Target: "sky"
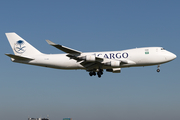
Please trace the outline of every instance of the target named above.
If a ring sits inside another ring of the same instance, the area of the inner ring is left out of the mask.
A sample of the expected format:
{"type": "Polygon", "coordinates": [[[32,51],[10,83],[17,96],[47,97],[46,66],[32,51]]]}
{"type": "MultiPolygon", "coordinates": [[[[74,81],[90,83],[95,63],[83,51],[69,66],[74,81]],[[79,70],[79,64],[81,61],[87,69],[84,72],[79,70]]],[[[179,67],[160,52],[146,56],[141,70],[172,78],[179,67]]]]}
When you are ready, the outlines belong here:
{"type": "Polygon", "coordinates": [[[93,0],[35,0],[26,1],[22,0],[0,0],[0,53],[1,59],[0,66],[0,120],[27,120],[29,116],[36,118],[49,116],[50,120],[60,120],[69,117],[75,120],[163,120],[180,120],[180,76],[179,72],[180,68],[179,59],[180,53],[180,49],[179,45],[180,41],[180,1],[178,0],[93,0]],[[176,59],[168,63],[160,65],[161,73],[156,72],[157,66],[127,68],[123,68],[121,73],[111,73],[105,72],[100,79],[96,76],[90,77],[87,71],[81,70],[61,70],[27,65],[11,62],[9,57],[3,54],[13,52],[5,35],[6,32],[15,32],[35,47],[41,52],[50,54],[63,52],[47,44],[45,40],[48,39],[54,42],[83,52],[106,51],[115,51],[139,47],[151,47],[158,46],[163,47],[167,50],[172,52],[177,55],[176,59]]]}

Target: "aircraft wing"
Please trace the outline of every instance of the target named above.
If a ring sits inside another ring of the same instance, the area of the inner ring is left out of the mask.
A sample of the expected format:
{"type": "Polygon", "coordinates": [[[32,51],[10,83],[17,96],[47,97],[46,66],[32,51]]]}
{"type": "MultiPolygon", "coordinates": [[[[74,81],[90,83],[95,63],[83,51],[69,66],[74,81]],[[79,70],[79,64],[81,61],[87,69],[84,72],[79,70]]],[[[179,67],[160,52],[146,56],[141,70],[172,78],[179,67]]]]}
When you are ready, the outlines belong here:
{"type": "Polygon", "coordinates": [[[56,44],[49,40],[46,40],[49,45],[53,46],[62,51],[70,54],[81,54],[82,52],[69,48],[58,44],[56,44]]]}
{"type": "Polygon", "coordinates": [[[99,57],[92,55],[88,55],[82,54],[82,52],[66,47],[58,44],[56,44],[49,40],[46,40],[48,44],[57,48],[62,51],[63,51],[65,52],[70,54],[65,55],[71,59],[73,59],[77,61],[78,62],[86,68],[86,70],[90,70],[97,69],[101,66],[105,65],[106,64],[116,63],[117,64],[120,66],[120,64],[126,64],[129,62],[125,60],[120,60],[120,61],[104,58],[99,57]]]}

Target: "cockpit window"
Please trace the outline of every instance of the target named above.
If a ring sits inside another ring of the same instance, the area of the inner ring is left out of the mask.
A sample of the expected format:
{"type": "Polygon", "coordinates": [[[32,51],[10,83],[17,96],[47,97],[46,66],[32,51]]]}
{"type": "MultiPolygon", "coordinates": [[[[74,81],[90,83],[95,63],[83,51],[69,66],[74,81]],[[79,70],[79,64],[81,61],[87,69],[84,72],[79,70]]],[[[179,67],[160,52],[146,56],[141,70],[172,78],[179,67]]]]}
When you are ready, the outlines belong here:
{"type": "Polygon", "coordinates": [[[166,50],[163,48],[161,48],[161,50],[166,50]]]}

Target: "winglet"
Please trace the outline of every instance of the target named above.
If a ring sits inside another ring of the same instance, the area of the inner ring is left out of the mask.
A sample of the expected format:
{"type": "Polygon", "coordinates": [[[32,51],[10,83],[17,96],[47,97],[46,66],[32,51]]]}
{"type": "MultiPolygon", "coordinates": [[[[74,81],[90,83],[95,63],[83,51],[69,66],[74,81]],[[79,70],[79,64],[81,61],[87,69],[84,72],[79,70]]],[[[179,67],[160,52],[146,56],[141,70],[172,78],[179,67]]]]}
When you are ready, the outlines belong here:
{"type": "Polygon", "coordinates": [[[49,40],[46,40],[46,42],[50,45],[58,45],[53,42],[49,40]]]}

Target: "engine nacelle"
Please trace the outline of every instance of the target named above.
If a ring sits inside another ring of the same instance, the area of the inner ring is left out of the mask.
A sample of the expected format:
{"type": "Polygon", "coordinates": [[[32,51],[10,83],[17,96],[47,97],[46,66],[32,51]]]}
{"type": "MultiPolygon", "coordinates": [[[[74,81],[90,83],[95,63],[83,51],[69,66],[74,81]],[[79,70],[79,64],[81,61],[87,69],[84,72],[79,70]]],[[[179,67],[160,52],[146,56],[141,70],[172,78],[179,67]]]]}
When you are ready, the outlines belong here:
{"type": "Polygon", "coordinates": [[[86,57],[86,61],[92,62],[96,61],[96,57],[93,55],[87,55],[86,57]]]}
{"type": "Polygon", "coordinates": [[[107,72],[120,73],[121,72],[121,68],[114,68],[110,69],[106,69],[107,72]]]}
{"type": "Polygon", "coordinates": [[[86,55],[88,56],[79,57],[82,59],[89,62],[93,62],[96,61],[96,57],[93,55],[86,55]]]}
{"type": "Polygon", "coordinates": [[[111,61],[104,64],[105,65],[113,67],[119,67],[120,65],[120,61],[111,61]]]}

